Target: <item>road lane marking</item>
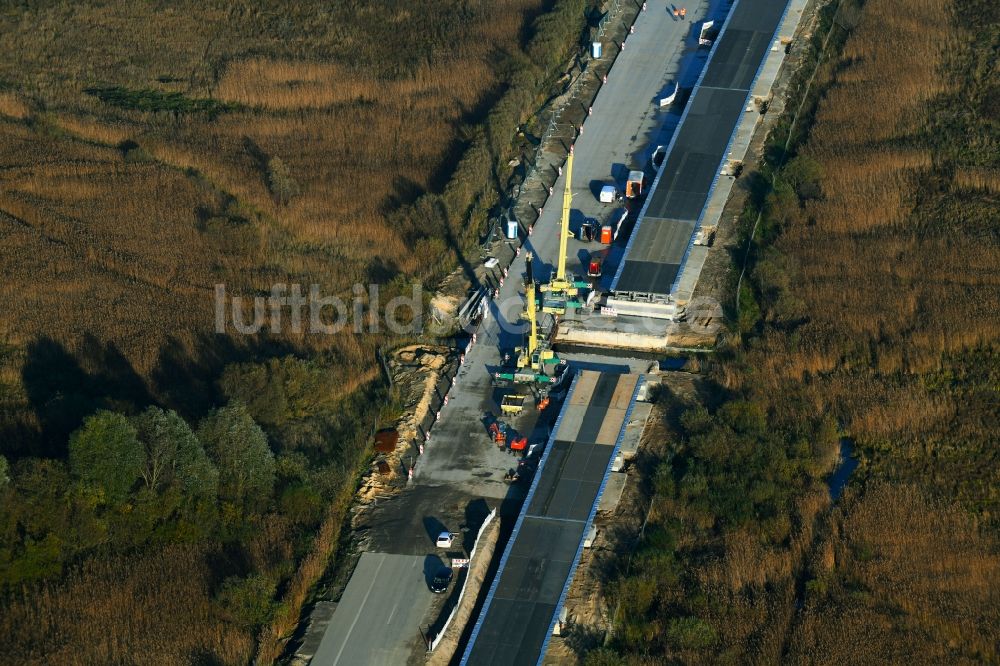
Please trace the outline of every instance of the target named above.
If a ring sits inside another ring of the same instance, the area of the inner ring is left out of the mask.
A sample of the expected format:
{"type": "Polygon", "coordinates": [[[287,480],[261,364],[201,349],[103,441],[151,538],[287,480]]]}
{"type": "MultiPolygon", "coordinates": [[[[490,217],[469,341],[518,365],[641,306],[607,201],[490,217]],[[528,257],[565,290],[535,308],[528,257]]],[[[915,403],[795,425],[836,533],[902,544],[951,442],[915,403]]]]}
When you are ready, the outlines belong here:
{"type": "Polygon", "coordinates": [[[334,660],[334,664],[339,663],[342,654],[352,633],[354,628],[358,621],[367,603],[372,590],[375,584],[378,580],[378,574],[385,562],[384,555],[380,560],[372,580],[367,589],[357,613],[351,623],[346,633],[344,641],[334,660]]]}
{"type": "Polygon", "coordinates": [[[749,88],[744,89],[742,88],[720,87],[701,85],[698,89],[720,90],[727,91],[736,91],[745,93],[749,93],[749,88]]]}

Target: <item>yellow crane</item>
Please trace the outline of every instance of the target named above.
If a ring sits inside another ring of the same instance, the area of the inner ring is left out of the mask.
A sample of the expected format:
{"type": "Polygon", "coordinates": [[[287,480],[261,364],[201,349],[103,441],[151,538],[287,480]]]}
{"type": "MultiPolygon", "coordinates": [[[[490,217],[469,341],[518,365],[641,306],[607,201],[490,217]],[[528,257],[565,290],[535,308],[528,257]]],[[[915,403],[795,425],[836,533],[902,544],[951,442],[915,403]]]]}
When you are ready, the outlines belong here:
{"type": "Polygon", "coordinates": [[[533,278],[532,261],[532,253],[528,252],[526,256],[525,307],[523,316],[529,323],[529,329],[525,346],[516,348],[518,369],[529,368],[539,372],[544,364],[551,363],[555,356],[551,349],[539,349],[536,298],[536,286],[533,278]]]}
{"type": "Polygon", "coordinates": [[[571,188],[574,151],[571,145],[566,164],[566,173],[561,224],[559,229],[560,239],[559,253],[557,259],[555,276],[546,284],[541,285],[539,289],[543,292],[542,305],[543,312],[559,315],[565,314],[566,310],[574,310],[582,306],[578,297],[580,288],[590,288],[590,283],[566,272],[567,250],[567,242],[571,235],[569,228],[572,194],[571,188]]]}
{"type": "Polygon", "coordinates": [[[541,292],[553,292],[568,296],[575,296],[578,292],[578,287],[572,275],[567,280],[566,269],[567,241],[571,236],[569,229],[569,223],[572,195],[571,189],[574,152],[571,145],[566,163],[564,192],[562,214],[559,236],[560,243],[555,278],[548,283],[540,286],[541,292]]]}

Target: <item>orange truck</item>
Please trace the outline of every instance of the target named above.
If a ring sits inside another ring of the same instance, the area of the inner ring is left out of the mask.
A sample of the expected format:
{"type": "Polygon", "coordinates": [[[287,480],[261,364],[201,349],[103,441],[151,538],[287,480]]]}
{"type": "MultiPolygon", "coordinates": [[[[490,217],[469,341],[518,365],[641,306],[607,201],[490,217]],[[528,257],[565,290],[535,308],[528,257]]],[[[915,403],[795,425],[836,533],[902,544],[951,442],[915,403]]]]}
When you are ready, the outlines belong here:
{"type": "Polygon", "coordinates": [[[626,185],[625,194],[626,198],[633,199],[638,197],[642,194],[644,175],[642,171],[636,171],[630,171],[626,185]]]}

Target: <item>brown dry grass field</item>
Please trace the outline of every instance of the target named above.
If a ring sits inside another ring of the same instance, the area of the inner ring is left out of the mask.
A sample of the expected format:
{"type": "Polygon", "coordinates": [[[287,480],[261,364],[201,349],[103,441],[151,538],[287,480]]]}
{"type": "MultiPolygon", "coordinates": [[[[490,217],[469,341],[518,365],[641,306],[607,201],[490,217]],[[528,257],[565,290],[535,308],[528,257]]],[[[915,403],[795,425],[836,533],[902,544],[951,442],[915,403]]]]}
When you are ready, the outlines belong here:
{"type": "MultiPolygon", "coordinates": [[[[819,165],[822,197],[810,199],[784,217],[774,248],[788,260],[787,287],[770,311],[776,327],[748,352],[748,362],[762,370],[754,379],[762,390],[776,390],[790,380],[805,382],[817,408],[834,405],[846,431],[865,442],[875,457],[887,449],[896,460],[910,458],[918,479],[939,454],[957,463],[953,427],[967,423],[974,441],[984,436],[990,406],[971,398],[990,374],[1000,330],[1000,257],[995,226],[999,192],[994,186],[998,168],[977,165],[982,158],[996,161],[996,147],[980,151],[971,137],[967,148],[952,156],[956,139],[978,136],[987,143],[994,134],[989,116],[943,128],[942,111],[969,97],[978,73],[957,69],[963,45],[979,41],[958,17],[976,15],[977,3],[938,3],[927,0],[908,0],[905,11],[896,3],[868,1],[837,63],[834,83],[823,95],[807,142],[799,153],[819,165]],[[781,330],[794,321],[794,339],[781,330]],[[881,38],[885,30],[896,36],[892,42],[881,38]]],[[[977,498],[995,514],[1000,506],[995,465],[983,465],[993,491],[977,498]]],[[[967,452],[971,457],[991,453],[981,440],[967,452]]]]}
{"type": "Polygon", "coordinates": [[[818,541],[809,566],[816,576],[810,583],[805,606],[789,641],[789,661],[795,663],[996,663],[997,606],[1000,601],[1000,555],[993,544],[983,538],[981,522],[954,505],[928,499],[921,487],[907,484],[872,484],[861,497],[848,496],[829,518],[828,532],[818,541]]]}
{"type": "MultiPolygon", "coordinates": [[[[130,412],[152,403],[175,408],[191,421],[222,400],[219,376],[229,364],[292,354],[317,361],[325,379],[287,375],[276,365],[255,375],[305,394],[320,388],[352,397],[302,395],[305,411],[337,409],[310,423],[310,413],[297,413],[288,431],[271,422],[272,446],[326,440],[333,460],[304,463],[301,450],[288,455],[329,502],[313,523],[290,523],[295,508],[271,506],[250,534],[230,536],[231,543],[153,544],[117,555],[111,545],[67,563],[60,576],[3,591],[1,663],[227,663],[270,662],[282,653],[313,585],[329,564],[350,499],[364,438],[345,431],[355,418],[368,424],[380,408],[361,405],[360,390],[378,377],[374,336],[222,336],[214,334],[213,285],[224,282],[230,294],[265,295],[273,283],[319,284],[324,294],[345,293],[356,282],[413,282],[453,265],[444,241],[415,244],[393,214],[425,193],[441,193],[487,114],[525,58],[535,19],[553,6],[540,0],[334,2],[110,1],[29,3],[0,9],[0,230],[3,313],[0,317],[0,452],[13,464],[30,456],[65,457],[66,437],[93,408],[92,398],[117,411],[130,412]],[[259,572],[274,584],[263,600],[267,612],[249,623],[234,617],[218,601],[221,577],[259,572]]],[[[45,541],[0,549],[1,563],[60,554],[56,524],[45,541]]],[[[49,492],[46,507],[78,507],[74,489],[49,492]]],[[[541,46],[575,47],[575,23],[572,45],[558,35],[541,46]]],[[[12,581],[44,577],[7,568],[12,581]]],[[[565,3],[582,24],[582,4],[565,3]]],[[[30,509],[32,496],[17,499],[30,509]]]]}
{"type": "MultiPolygon", "coordinates": [[[[962,197],[962,191],[992,193],[970,184],[987,184],[984,172],[964,172],[950,183],[933,182],[928,174],[934,161],[933,146],[917,145],[909,138],[927,131],[926,104],[957,83],[939,74],[943,54],[963,38],[949,29],[950,3],[912,1],[912,11],[902,12],[897,4],[866,3],[860,24],[844,49],[834,85],[820,104],[808,143],[801,154],[818,162],[822,172],[822,199],[812,200],[783,227],[777,249],[795,257],[795,292],[808,308],[809,323],[802,331],[807,347],[790,356],[785,353],[767,375],[777,380],[841,366],[844,362],[874,365],[883,375],[922,373],[939,369],[941,356],[994,342],[998,333],[996,304],[1000,301],[1000,258],[989,238],[939,210],[914,210],[939,187],[962,197]],[[895,36],[891,42],[883,39],[883,30],[895,36]]],[[[901,410],[887,409],[910,418],[923,410],[901,410]]]]}
{"type": "MultiPolygon", "coordinates": [[[[197,355],[212,327],[212,284],[226,282],[232,292],[257,293],[275,282],[321,283],[325,292],[343,291],[356,281],[415,274],[441,259],[413,252],[387,218],[392,209],[427,190],[441,189],[462,145],[464,126],[477,120],[504,82],[497,63],[521,46],[528,20],[542,9],[540,0],[511,0],[418,6],[407,3],[203,3],[46,3],[0,13],[6,58],[0,59],[0,222],[3,233],[3,297],[8,306],[0,322],[1,339],[13,348],[5,357],[5,376],[16,376],[31,341],[45,335],[77,354],[85,337],[116,349],[145,381],[170,371],[164,356],[197,355]],[[239,105],[221,114],[137,110],[113,106],[86,91],[107,86],[167,92],[239,105]],[[286,164],[299,193],[285,202],[268,186],[267,161],[276,158],[286,164]]],[[[314,340],[310,343],[341,348],[344,341],[314,340]]],[[[160,387],[163,381],[147,381],[156,398],[160,387]]]]}
{"type": "Polygon", "coordinates": [[[870,0],[844,49],[834,83],[819,106],[804,154],[820,165],[823,197],[805,204],[803,218],[784,227],[775,247],[796,261],[795,291],[810,322],[797,330],[799,346],[765,344],[753,360],[759,362],[780,349],[787,362],[763,377],[804,379],[813,373],[818,403],[835,409],[858,446],[867,481],[825,520],[807,566],[806,607],[787,637],[788,660],[797,663],[995,663],[1000,657],[997,634],[1000,623],[1000,463],[996,448],[998,417],[996,387],[1000,333],[1000,248],[996,226],[1000,216],[995,115],[974,105],[998,92],[996,73],[969,66],[969,48],[985,53],[1000,37],[996,9],[982,3],[870,0]]]}
{"type": "Polygon", "coordinates": [[[197,546],[173,546],[143,558],[94,559],[61,584],[47,584],[27,598],[8,604],[0,621],[6,641],[17,646],[36,646],[32,652],[8,653],[3,663],[53,663],[78,665],[104,663],[140,663],[157,664],[204,663],[211,656],[223,663],[249,663],[253,654],[253,638],[237,626],[223,622],[216,607],[204,593],[212,578],[206,563],[206,553],[197,546]],[[186,575],[176,576],[181,569],[186,575]]]}

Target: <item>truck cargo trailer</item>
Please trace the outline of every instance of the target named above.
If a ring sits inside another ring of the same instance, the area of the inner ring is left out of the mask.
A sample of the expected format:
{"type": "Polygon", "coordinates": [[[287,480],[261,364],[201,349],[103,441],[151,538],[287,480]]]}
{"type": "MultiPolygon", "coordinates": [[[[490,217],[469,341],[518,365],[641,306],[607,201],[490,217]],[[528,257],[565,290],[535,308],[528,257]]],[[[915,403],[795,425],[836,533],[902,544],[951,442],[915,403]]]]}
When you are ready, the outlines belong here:
{"type": "Polygon", "coordinates": [[[642,194],[644,175],[642,171],[633,170],[629,172],[625,193],[626,198],[633,199],[638,197],[642,194]]]}

